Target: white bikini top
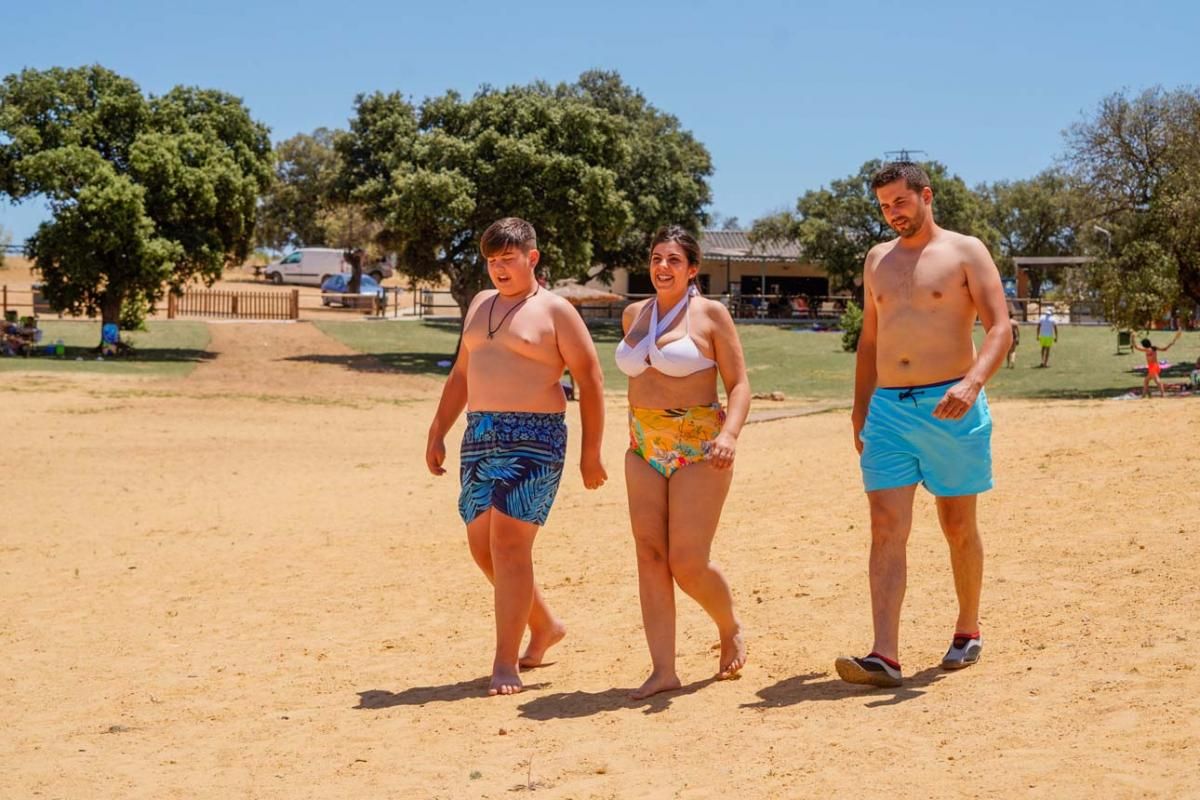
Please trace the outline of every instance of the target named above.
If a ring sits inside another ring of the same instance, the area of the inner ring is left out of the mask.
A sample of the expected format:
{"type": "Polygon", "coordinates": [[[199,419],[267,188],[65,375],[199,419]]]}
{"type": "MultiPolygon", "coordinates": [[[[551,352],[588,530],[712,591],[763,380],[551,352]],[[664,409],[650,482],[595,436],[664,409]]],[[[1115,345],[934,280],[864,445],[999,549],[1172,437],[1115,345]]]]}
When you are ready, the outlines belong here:
{"type": "MultiPolygon", "coordinates": [[[[687,313],[690,297],[690,292],[659,322],[657,298],[649,303],[651,314],[649,328],[645,336],[635,345],[631,346],[623,338],[616,349],[615,358],[618,367],[626,376],[635,377],[651,367],[670,377],[684,377],[716,366],[716,362],[702,355],[690,334],[690,320],[687,313]],[[684,336],[659,348],[656,341],[682,311],[684,315],[685,327],[684,336]]],[[[633,326],[641,317],[640,313],[633,326]]]]}

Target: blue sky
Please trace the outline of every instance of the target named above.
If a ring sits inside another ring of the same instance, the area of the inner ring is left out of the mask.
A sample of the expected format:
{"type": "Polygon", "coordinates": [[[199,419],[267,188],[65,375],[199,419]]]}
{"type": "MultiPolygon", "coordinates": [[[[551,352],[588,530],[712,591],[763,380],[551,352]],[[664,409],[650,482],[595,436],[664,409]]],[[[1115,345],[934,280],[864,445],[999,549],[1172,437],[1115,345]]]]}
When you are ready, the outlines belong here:
{"type": "MultiPolygon", "coordinates": [[[[1052,2],[963,3],[801,2],[557,2],[485,3],[469,0],[434,2],[236,2],[224,1],[7,3],[0,41],[0,76],[23,69],[99,63],[135,79],[146,92],[160,93],[179,83],[218,88],[240,95],[276,141],[318,127],[345,127],[357,92],[397,90],[417,100],[453,89],[470,95],[479,85],[570,81],[589,68],[615,69],[659,108],[674,114],[710,149],[715,167],[712,210],[748,222],[774,210],[792,207],[798,194],[854,172],[863,161],[901,147],[923,150],[971,183],[1028,177],[1052,164],[1063,148],[1062,131],[1111,92],[1160,84],[1172,88],[1200,83],[1194,51],[1200,32],[1200,5],[1193,2],[1052,2]]],[[[19,240],[32,233],[45,213],[37,204],[13,206],[0,199],[0,223],[19,240]]]]}

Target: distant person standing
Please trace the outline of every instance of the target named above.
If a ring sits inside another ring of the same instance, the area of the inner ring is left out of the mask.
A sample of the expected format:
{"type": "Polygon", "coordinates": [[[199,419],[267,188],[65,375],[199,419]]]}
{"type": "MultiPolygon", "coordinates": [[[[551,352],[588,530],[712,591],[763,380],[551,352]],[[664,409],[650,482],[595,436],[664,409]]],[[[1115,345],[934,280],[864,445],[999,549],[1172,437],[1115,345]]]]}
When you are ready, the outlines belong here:
{"type": "Polygon", "coordinates": [[[1057,325],[1053,317],[1053,308],[1045,308],[1038,323],[1038,337],[1041,350],[1041,368],[1048,368],[1048,360],[1052,346],[1058,342],[1058,330],[1057,325]]]}
{"type": "Polygon", "coordinates": [[[1019,344],[1020,334],[1020,328],[1018,322],[1010,317],[1010,325],[1012,336],[1012,341],[1006,357],[1006,366],[1011,369],[1015,367],[1015,361],[1016,351],[1019,344]]]}

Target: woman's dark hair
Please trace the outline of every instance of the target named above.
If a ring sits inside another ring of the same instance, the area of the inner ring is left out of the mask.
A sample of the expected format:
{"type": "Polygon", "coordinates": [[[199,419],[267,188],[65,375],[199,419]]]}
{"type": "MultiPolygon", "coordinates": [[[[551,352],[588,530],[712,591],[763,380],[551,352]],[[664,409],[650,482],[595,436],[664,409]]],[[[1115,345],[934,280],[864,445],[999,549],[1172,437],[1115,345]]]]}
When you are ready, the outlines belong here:
{"type": "Polygon", "coordinates": [[[1141,345],[1146,348],[1152,348],[1153,346],[1151,342],[1148,338],[1141,339],[1141,345]]]}
{"type": "Polygon", "coordinates": [[[700,246],[694,236],[681,226],[677,225],[661,226],[655,233],[650,244],[651,253],[658,244],[669,243],[677,243],[684,251],[688,264],[699,267],[702,259],[702,254],[700,246]]]}

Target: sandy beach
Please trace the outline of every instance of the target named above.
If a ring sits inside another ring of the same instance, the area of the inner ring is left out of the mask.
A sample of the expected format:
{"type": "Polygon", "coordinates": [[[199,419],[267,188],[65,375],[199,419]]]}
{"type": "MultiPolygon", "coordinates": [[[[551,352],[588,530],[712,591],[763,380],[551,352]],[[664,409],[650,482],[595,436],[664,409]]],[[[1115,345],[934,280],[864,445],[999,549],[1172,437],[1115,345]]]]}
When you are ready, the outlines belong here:
{"type": "MultiPolygon", "coordinates": [[[[570,631],[545,668],[525,673],[527,692],[508,698],[485,697],[493,636],[490,589],[471,561],[455,509],[458,429],[451,437],[450,475],[434,479],[423,467],[424,439],[440,385],[431,379],[344,365],[350,351],[307,324],[211,325],[213,357],[182,380],[8,373],[0,389],[4,495],[0,547],[0,704],[0,796],[7,798],[504,798],[530,791],[547,798],[817,798],[854,795],[911,798],[1179,798],[1200,796],[1200,670],[1196,448],[1200,403],[1193,401],[993,401],[996,487],[979,502],[987,559],[982,623],[987,645],[980,665],[953,675],[937,668],[954,624],[954,587],[932,500],[919,491],[901,641],[907,684],[900,690],[865,690],[836,680],[834,657],[864,652],[871,640],[866,565],[869,529],[847,410],[749,424],[740,440],[734,484],[715,547],[749,633],[750,663],[738,680],[716,683],[716,631],[694,602],[680,595],[679,650],[683,690],[634,703],[626,695],[648,672],[621,466],[626,440],[621,387],[610,387],[605,457],[612,480],[599,492],[584,491],[577,470],[569,471],[535,553],[538,580],[570,631]]],[[[570,463],[578,461],[578,408],[570,408],[570,463]]]]}

